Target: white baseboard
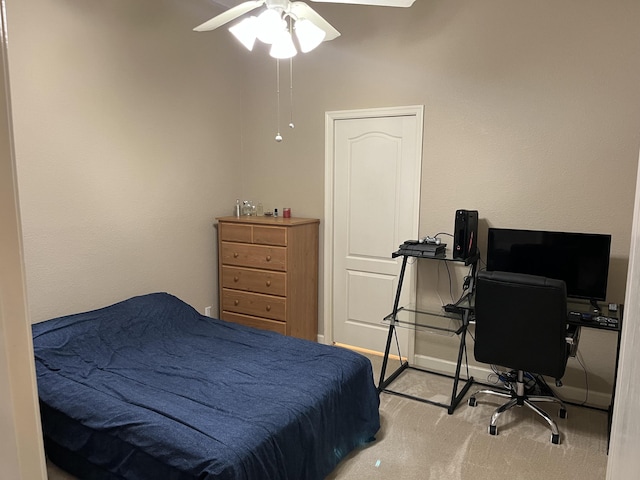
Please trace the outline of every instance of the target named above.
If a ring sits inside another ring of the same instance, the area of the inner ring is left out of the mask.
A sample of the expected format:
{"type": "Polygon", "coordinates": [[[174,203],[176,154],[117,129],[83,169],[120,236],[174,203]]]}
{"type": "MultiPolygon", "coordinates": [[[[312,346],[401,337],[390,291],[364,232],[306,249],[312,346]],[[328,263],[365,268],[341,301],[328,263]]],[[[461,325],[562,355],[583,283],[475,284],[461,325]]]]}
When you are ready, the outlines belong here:
{"type": "MultiPolygon", "coordinates": [[[[414,360],[414,365],[436,372],[451,375],[455,374],[456,363],[452,361],[416,354],[414,360]]],[[[550,385],[559,398],[568,402],[582,404],[587,396],[587,391],[583,388],[568,386],[556,387],[552,382],[550,385]]],[[[598,408],[607,408],[611,400],[611,393],[601,392],[591,390],[588,394],[586,405],[598,408]]],[[[493,373],[489,368],[470,365],[469,368],[469,374],[476,380],[483,383],[488,383],[487,379],[489,375],[493,373]]],[[[466,377],[466,370],[463,365],[461,374],[466,377]]],[[[472,386],[471,391],[475,390],[472,386]]]]}
{"type": "MultiPolygon", "coordinates": [[[[582,388],[565,385],[561,387],[555,387],[552,382],[550,385],[559,398],[565,401],[578,404],[584,403],[588,406],[598,408],[608,408],[611,400],[611,393],[591,390],[588,393],[588,399],[586,390],[582,388]]],[[[414,358],[414,365],[432,371],[449,375],[455,374],[456,363],[455,362],[419,354],[416,354],[414,358]]],[[[487,383],[488,376],[493,373],[489,368],[470,365],[468,373],[478,381],[483,383],[487,383]]],[[[318,334],[317,339],[318,343],[325,344],[325,336],[318,334]]],[[[464,366],[460,373],[466,374],[464,366]]]]}

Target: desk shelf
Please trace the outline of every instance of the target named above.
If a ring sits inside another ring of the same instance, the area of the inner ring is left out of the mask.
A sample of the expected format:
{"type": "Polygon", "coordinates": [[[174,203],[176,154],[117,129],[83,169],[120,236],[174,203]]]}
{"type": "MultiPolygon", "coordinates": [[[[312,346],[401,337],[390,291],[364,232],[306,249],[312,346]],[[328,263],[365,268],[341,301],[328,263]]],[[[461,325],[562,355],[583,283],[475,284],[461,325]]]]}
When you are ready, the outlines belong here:
{"type": "Polygon", "coordinates": [[[435,334],[452,336],[461,334],[465,326],[461,314],[445,312],[444,310],[436,310],[418,309],[413,305],[408,305],[404,307],[400,307],[394,316],[393,312],[388,315],[383,319],[382,323],[389,326],[393,322],[396,328],[406,328],[418,331],[424,331],[435,334]]]}
{"type": "Polygon", "coordinates": [[[403,260],[394,304],[392,312],[383,319],[382,323],[389,326],[387,341],[378,388],[378,392],[384,392],[446,408],[449,415],[453,412],[473,383],[473,378],[469,374],[466,358],[466,335],[468,326],[472,318],[472,310],[469,306],[469,300],[473,292],[478,255],[468,259],[457,259],[443,256],[433,257],[421,256],[400,250],[392,254],[393,258],[402,256],[403,260]],[[449,313],[441,309],[437,310],[418,309],[414,306],[399,307],[399,301],[408,258],[413,258],[460,262],[472,266],[471,280],[468,291],[460,305],[467,305],[458,313],[449,313]],[[457,336],[459,340],[459,347],[455,375],[449,375],[410,365],[408,361],[404,360],[398,346],[398,355],[401,365],[386,377],[386,373],[392,340],[395,335],[397,344],[396,328],[407,328],[452,337],[457,336]],[[424,373],[442,376],[452,379],[453,384],[449,403],[443,403],[391,389],[390,385],[407,369],[417,370],[424,373]],[[464,357],[467,377],[461,379],[461,369],[464,357]]]}

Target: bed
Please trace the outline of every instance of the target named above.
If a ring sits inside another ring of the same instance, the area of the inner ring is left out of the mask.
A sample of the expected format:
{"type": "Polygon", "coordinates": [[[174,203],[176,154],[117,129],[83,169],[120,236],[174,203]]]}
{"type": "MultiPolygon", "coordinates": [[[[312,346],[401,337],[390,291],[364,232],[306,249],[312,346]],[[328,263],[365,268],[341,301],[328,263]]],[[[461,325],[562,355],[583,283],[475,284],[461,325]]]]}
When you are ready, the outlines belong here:
{"type": "Polygon", "coordinates": [[[372,440],[379,428],[379,400],[369,360],[355,352],[263,331],[203,316],[179,299],[165,292],[135,297],[98,310],[58,318],[32,325],[39,396],[46,453],[51,461],[81,479],[222,479],[227,480],[324,479],[348,452],[372,440]]]}

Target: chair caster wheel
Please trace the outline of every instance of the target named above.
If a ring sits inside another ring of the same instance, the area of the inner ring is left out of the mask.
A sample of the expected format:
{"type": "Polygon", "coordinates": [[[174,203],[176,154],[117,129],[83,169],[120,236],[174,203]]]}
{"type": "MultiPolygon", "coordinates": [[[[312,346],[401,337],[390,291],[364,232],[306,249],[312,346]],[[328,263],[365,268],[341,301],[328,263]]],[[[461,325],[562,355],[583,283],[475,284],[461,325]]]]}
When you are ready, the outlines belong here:
{"type": "Polygon", "coordinates": [[[476,405],[476,398],[474,397],[470,397],[468,401],[468,405],[472,407],[475,407],[476,405]]]}
{"type": "Polygon", "coordinates": [[[567,413],[566,409],[562,408],[559,411],[559,417],[563,419],[567,418],[567,413]]]}
{"type": "Polygon", "coordinates": [[[489,428],[489,434],[494,436],[497,435],[497,426],[493,425],[490,425],[489,428]]]}
{"type": "Polygon", "coordinates": [[[551,440],[552,444],[554,444],[558,445],[560,442],[560,438],[559,434],[552,434],[551,440]]]}

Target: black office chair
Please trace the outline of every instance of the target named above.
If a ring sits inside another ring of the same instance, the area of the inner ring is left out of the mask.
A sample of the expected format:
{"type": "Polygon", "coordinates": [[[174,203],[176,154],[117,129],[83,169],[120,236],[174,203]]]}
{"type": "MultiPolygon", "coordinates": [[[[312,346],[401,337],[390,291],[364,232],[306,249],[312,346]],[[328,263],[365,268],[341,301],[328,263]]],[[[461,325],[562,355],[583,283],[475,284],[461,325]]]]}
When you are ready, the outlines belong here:
{"type": "Polygon", "coordinates": [[[508,368],[517,371],[515,385],[509,381],[509,390],[500,391],[483,389],[476,392],[469,399],[469,406],[476,406],[476,395],[489,394],[511,399],[507,403],[496,409],[491,418],[489,429],[490,435],[497,435],[497,422],[500,415],[511,407],[525,405],[542,417],[550,426],[552,432],[551,443],[559,444],[560,438],[556,423],[548,414],[532,402],[554,402],[560,405],[559,417],[566,418],[566,405],[556,397],[528,395],[525,391],[525,372],[544,375],[555,378],[558,385],[565,371],[569,352],[567,341],[567,311],[566,288],[564,281],[530,275],[493,271],[481,271],[478,275],[475,293],[475,359],[481,362],[508,368]]]}

